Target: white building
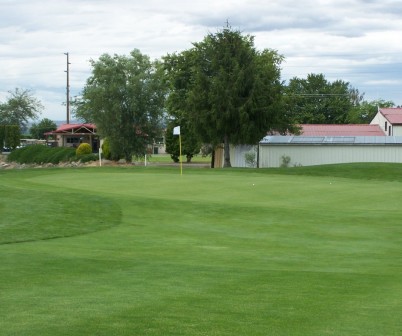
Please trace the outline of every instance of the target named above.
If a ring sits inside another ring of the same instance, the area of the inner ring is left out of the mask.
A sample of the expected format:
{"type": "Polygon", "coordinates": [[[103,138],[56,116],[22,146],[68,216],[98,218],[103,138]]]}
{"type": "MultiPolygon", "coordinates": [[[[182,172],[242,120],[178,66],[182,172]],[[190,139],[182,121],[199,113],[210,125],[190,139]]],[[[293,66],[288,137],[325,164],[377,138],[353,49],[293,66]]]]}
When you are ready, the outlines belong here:
{"type": "Polygon", "coordinates": [[[278,167],[286,164],[286,166],[306,166],[328,164],[360,162],[379,162],[402,163],[402,136],[367,136],[315,137],[293,136],[266,136],[259,144],[259,167],[263,168],[278,167]]]}
{"type": "Polygon", "coordinates": [[[402,108],[380,108],[374,118],[371,122],[372,125],[379,125],[386,135],[391,136],[402,136],[402,108]]]}
{"type": "MultiPolygon", "coordinates": [[[[288,161],[288,166],[304,166],[328,164],[358,162],[387,162],[402,163],[402,108],[381,108],[370,124],[357,124],[336,125],[320,124],[313,125],[309,124],[301,125],[302,129],[301,135],[297,136],[267,136],[254,146],[231,146],[231,162],[233,167],[245,167],[252,166],[245,160],[252,152],[256,153],[257,166],[261,168],[274,167],[279,167],[288,161]]],[[[223,150],[216,153],[223,156],[223,150]]]]}

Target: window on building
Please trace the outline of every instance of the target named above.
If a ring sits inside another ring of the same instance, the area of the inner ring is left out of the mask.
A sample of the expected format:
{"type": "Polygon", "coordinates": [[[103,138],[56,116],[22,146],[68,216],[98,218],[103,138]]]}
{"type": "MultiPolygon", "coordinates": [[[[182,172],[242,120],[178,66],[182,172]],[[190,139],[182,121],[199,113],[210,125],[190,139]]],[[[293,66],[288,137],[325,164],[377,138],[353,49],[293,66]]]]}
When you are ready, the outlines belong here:
{"type": "Polygon", "coordinates": [[[66,141],[67,141],[68,144],[78,144],[80,142],[80,138],[78,137],[67,137],[66,141]]]}
{"type": "Polygon", "coordinates": [[[390,136],[392,135],[391,126],[389,126],[388,133],[389,137],[390,136]]]}
{"type": "Polygon", "coordinates": [[[387,131],[388,124],[386,120],[385,123],[385,131],[387,131]]]}
{"type": "Polygon", "coordinates": [[[163,144],[164,142],[164,138],[163,137],[159,137],[155,139],[155,143],[158,144],[163,144]]]}

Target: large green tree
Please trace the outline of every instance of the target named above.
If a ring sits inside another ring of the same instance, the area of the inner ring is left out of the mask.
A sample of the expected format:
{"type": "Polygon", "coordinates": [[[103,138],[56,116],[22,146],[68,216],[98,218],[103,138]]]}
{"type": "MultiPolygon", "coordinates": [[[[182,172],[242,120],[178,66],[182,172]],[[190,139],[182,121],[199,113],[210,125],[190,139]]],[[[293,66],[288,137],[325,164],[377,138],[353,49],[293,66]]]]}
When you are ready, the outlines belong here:
{"type": "Polygon", "coordinates": [[[43,139],[45,138],[44,133],[52,131],[57,129],[57,126],[55,122],[47,118],[43,118],[39,123],[34,123],[31,125],[30,132],[31,136],[35,139],[43,139]]]}
{"type": "Polygon", "coordinates": [[[347,119],[347,123],[360,124],[367,124],[371,122],[377,113],[379,108],[389,108],[395,106],[394,102],[390,101],[386,101],[381,99],[380,100],[366,101],[361,102],[360,104],[354,107],[349,111],[347,119]]]}
{"type": "Polygon", "coordinates": [[[145,55],[135,48],[128,56],[103,54],[97,61],[91,60],[92,74],[88,79],[81,98],[76,104],[76,117],[95,123],[100,135],[109,139],[111,151],[114,157],[123,157],[130,163],[133,155],[142,156],[146,153],[146,146],[160,133],[166,92],[164,81],[162,80],[163,72],[157,61],[153,62],[145,55]]]}
{"type": "Polygon", "coordinates": [[[43,109],[43,106],[39,100],[33,96],[33,94],[30,90],[26,90],[17,88],[13,91],[9,91],[9,95],[5,102],[0,103],[0,124],[5,125],[17,125],[23,130],[26,128],[27,124],[30,120],[37,119],[43,109]]]}
{"type": "Polygon", "coordinates": [[[192,48],[177,55],[171,55],[165,58],[166,68],[171,90],[169,98],[168,111],[180,110],[183,117],[187,119],[192,128],[204,143],[224,143],[225,153],[224,167],[231,167],[230,159],[229,144],[251,144],[258,141],[271,130],[278,130],[285,131],[293,126],[284,112],[281,101],[282,93],[282,85],[280,81],[280,64],[283,58],[275,51],[266,49],[262,51],[256,50],[253,37],[242,33],[228,26],[214,34],[208,34],[200,43],[194,43],[192,48]]]}
{"type": "Polygon", "coordinates": [[[323,74],[309,74],[305,80],[297,77],[291,79],[286,89],[286,99],[287,109],[293,116],[296,121],[301,124],[341,124],[347,122],[349,111],[360,103],[363,97],[355,88],[351,87],[349,83],[341,80],[337,80],[333,82],[328,81],[323,74]]]}

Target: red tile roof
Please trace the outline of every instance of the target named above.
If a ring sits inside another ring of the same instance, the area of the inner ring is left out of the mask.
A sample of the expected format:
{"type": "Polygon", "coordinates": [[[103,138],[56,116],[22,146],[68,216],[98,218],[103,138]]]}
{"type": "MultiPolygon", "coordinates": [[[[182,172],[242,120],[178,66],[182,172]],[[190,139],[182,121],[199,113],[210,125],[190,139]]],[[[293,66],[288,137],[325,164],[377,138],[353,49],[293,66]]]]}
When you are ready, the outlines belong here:
{"type": "Polygon", "coordinates": [[[96,125],[91,123],[82,123],[80,124],[63,124],[61,125],[54,131],[46,133],[44,134],[64,133],[76,133],[81,130],[85,131],[80,133],[86,133],[96,131],[96,125]]]}
{"type": "Polygon", "coordinates": [[[379,126],[380,125],[361,124],[303,124],[300,136],[383,136],[385,135],[383,131],[379,126]]]}
{"type": "Polygon", "coordinates": [[[379,110],[382,115],[393,125],[398,124],[402,124],[402,108],[380,108],[379,110]]]}

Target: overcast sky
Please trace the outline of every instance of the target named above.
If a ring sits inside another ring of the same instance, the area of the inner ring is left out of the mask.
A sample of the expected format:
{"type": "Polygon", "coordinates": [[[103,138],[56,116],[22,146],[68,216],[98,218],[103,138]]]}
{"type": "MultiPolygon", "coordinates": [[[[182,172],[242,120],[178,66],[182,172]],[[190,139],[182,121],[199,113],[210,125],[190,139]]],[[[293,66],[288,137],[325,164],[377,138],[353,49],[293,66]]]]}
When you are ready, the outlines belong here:
{"type": "Polygon", "coordinates": [[[255,46],[260,50],[267,48],[274,49],[285,57],[282,67],[282,79],[286,81],[293,77],[305,78],[310,73],[323,73],[328,80],[342,79],[365,95],[366,100],[384,99],[391,100],[398,105],[402,105],[402,0],[221,0],[112,0],[0,0],[0,101],[4,102],[8,93],[16,88],[30,89],[46,108],[40,117],[55,120],[66,120],[66,107],[62,105],[66,98],[66,51],[70,55],[70,91],[72,97],[79,94],[92,71],[88,60],[97,58],[104,53],[126,55],[135,48],[154,59],[190,48],[192,42],[201,41],[206,34],[213,33],[223,27],[228,19],[231,26],[255,37],[255,46]]]}

